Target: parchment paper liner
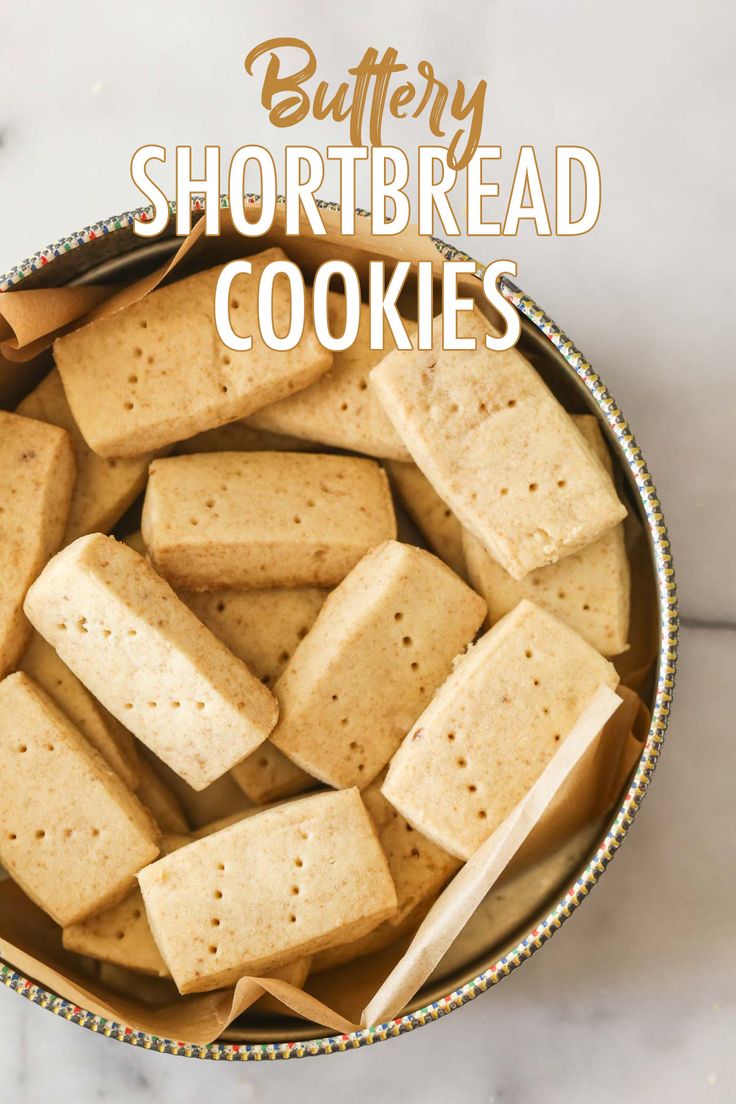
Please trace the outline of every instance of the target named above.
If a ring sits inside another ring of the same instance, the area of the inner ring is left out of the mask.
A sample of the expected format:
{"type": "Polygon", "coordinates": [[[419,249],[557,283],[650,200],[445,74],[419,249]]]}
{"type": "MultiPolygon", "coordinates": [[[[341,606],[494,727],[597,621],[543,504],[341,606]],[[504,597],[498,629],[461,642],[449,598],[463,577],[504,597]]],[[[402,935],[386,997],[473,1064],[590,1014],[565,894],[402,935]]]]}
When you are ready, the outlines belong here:
{"type": "MultiPolygon", "coordinates": [[[[634,729],[641,704],[637,696],[624,688],[619,696],[602,686],[528,794],[446,887],[402,955],[362,1011],[359,1024],[318,1000],[315,996],[277,979],[245,977],[233,989],[183,998],[164,1007],[154,1008],[109,992],[85,978],[76,959],[62,950],[59,929],[8,880],[0,886],[0,956],[53,992],[97,1014],[147,1033],[199,1045],[214,1041],[232,1021],[267,991],[297,1014],[341,1033],[392,1019],[423,984],[473,912],[525,841],[533,846],[534,829],[545,838],[547,816],[551,838],[561,835],[578,817],[577,799],[587,802],[587,812],[594,807],[588,793],[591,781],[601,782],[600,773],[608,774],[612,761],[618,760],[618,770],[607,778],[606,790],[620,788],[622,768],[631,766],[640,748],[634,729]]],[[[351,967],[340,968],[349,1005],[351,967]]]]}
{"type": "MultiPolygon", "coordinates": [[[[298,1015],[343,1033],[393,1018],[416,993],[492,886],[552,852],[583,826],[596,821],[612,807],[639,756],[648,718],[640,698],[626,684],[640,690],[650,674],[657,643],[652,644],[652,578],[640,525],[632,525],[634,594],[639,594],[640,629],[631,651],[617,664],[624,680],[616,696],[602,686],[526,797],[441,894],[412,939],[406,937],[382,953],[346,965],[307,982],[307,987],[329,995],[330,1007],[313,994],[276,979],[245,977],[232,989],[183,998],[159,1008],[119,995],[86,974],[84,961],[62,950],[59,928],[9,881],[0,884],[0,956],[36,982],[91,1012],[143,1032],[201,1046],[216,1039],[228,1025],[267,991],[298,1015]],[[370,993],[362,1013],[354,998],[370,993]]],[[[12,291],[0,294],[0,354],[11,365],[27,364],[31,387],[51,343],[59,334],[115,312],[139,300],[171,275],[181,275],[279,244],[309,277],[324,260],[338,256],[351,262],[366,282],[369,259],[431,261],[437,275],[443,260],[429,241],[412,230],[393,238],[372,238],[367,219],[357,218],[356,236],[348,242],[339,236],[338,213],[322,209],[328,235],[315,238],[304,225],[302,237],[283,237],[283,209],[279,209],[273,230],[264,238],[244,239],[235,233],[226,210],[221,238],[205,238],[201,219],[167,263],[125,287],[86,287],[12,291]]],[[[495,325],[499,321],[480,294],[477,279],[460,277],[459,292],[472,297],[495,325]]],[[[410,293],[401,308],[410,317],[410,293]]]]}

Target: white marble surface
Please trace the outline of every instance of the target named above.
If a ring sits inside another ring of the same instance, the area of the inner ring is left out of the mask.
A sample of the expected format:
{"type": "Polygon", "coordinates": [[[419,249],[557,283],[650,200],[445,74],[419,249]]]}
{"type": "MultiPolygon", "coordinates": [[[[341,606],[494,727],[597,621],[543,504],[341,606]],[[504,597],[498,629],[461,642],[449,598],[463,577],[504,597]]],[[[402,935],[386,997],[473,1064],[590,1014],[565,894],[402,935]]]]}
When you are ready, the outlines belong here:
{"type": "MultiPolygon", "coordinates": [[[[733,914],[735,906],[732,782],[736,765],[729,700],[736,661],[736,597],[731,562],[736,530],[733,496],[734,326],[730,300],[735,255],[727,242],[735,161],[726,121],[733,118],[733,5],[713,0],[672,5],[668,0],[621,0],[613,7],[580,0],[493,2],[436,3],[371,1],[365,21],[344,3],[136,2],[118,8],[77,0],[55,5],[27,1],[0,9],[0,272],[60,235],[138,202],[127,172],[130,154],[140,144],[264,143],[278,156],[284,140],[320,146],[347,140],[341,126],[310,123],[285,133],[270,129],[241,63],[249,47],[271,35],[302,36],[315,47],[323,75],[334,80],[370,46],[396,45],[409,64],[428,56],[444,79],[487,77],[491,90],[483,140],[503,144],[508,163],[521,142],[534,143],[547,173],[555,143],[572,142],[593,148],[602,164],[604,206],[598,227],[583,239],[544,240],[524,232],[503,249],[519,260],[519,281],[570,332],[614,391],[637,434],[660,491],[673,537],[685,624],[677,702],[664,758],[633,834],[589,901],[547,947],[500,987],[437,1024],[367,1051],[269,1067],[223,1067],[139,1053],[59,1021],[4,990],[0,993],[0,1046],[4,1091],[32,1104],[53,1095],[65,1100],[196,1101],[208,1092],[223,1100],[444,1100],[462,1096],[472,1102],[666,1100],[672,1104],[736,1099],[733,914]]],[[[411,151],[428,137],[422,123],[388,127],[385,139],[411,151]]],[[[492,241],[474,240],[470,251],[485,260],[501,255],[492,241]]]]}

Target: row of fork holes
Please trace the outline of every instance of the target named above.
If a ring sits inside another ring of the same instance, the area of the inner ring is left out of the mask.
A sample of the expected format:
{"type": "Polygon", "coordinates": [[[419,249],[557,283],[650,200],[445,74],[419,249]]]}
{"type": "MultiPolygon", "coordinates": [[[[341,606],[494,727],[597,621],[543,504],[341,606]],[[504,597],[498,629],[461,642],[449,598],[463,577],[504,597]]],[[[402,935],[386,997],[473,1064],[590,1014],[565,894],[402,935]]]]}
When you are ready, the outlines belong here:
{"type": "MultiPolygon", "coordinates": [[[[210,499],[205,502],[205,507],[209,510],[213,509],[216,503],[214,499],[210,499]]],[[[302,523],[301,515],[295,514],[292,519],[293,524],[297,524],[298,525],[302,523]]],[[[313,508],[317,505],[314,499],[308,499],[305,505],[309,508],[313,508]]],[[[199,523],[199,518],[195,517],[190,517],[190,524],[196,527],[199,523]]],[[[222,490],[226,490],[227,488],[223,486],[222,490]]]]}
{"type": "MultiPolygon", "coordinates": [[[[86,634],[90,631],[87,627],[87,619],[82,617],[75,623],[80,633],[86,634]]],[[[179,700],[171,700],[169,703],[171,708],[178,709],[182,704],[179,700]]],[[[194,704],[196,709],[201,711],[205,709],[205,703],[197,700],[194,704]]],[[[126,635],[130,637],[137,637],[137,630],[133,629],[128,629],[126,635]]],[[[159,703],[153,699],[147,702],[149,708],[157,708],[159,703]]],[[[111,630],[104,628],[101,630],[103,637],[107,638],[111,636],[111,630]]],[[[57,625],[59,630],[66,631],[68,627],[67,623],[62,622],[57,625]]],[[[135,707],[133,703],[129,702],[124,705],[125,710],[131,710],[135,707]]]]}
{"type": "MultiPolygon", "coordinates": [[[[539,488],[539,484],[536,482],[530,482],[528,485],[528,489],[529,493],[536,493],[539,488]]],[[[564,479],[557,479],[556,484],[557,488],[564,489],[567,485],[567,481],[564,479]]],[[[505,486],[500,488],[499,493],[501,496],[505,496],[509,494],[509,488],[505,486]]]]}
{"type": "MultiPolygon", "coordinates": [[[[420,858],[420,852],[418,846],[411,847],[410,855],[415,858],[420,858]]],[[[414,831],[413,827],[409,823],[405,823],[405,829],[407,833],[413,833],[414,831]]],[[[393,816],[395,820],[398,816],[397,810],[393,810],[393,816]]]]}
{"type": "MultiPolygon", "coordinates": [[[[350,750],[356,752],[361,750],[358,741],[354,740],[349,743],[350,750]]],[[[412,644],[412,639],[408,636],[402,636],[402,643],[404,647],[410,647],[412,644]]],[[[400,610],[394,613],[394,620],[399,623],[403,618],[403,614],[400,610]]],[[[417,661],[412,661],[410,665],[411,671],[417,672],[419,665],[417,661]]],[[[347,726],[349,721],[348,717],[343,717],[340,721],[341,726],[347,726]]],[[[333,692],[331,699],[336,704],[339,700],[339,695],[333,692]]],[[[359,763],[357,769],[362,772],[365,768],[365,764],[359,763]]],[[[420,687],[420,693],[424,693],[424,687],[420,687]]]]}
{"type": "MultiPolygon", "coordinates": [[[[405,634],[402,638],[402,645],[405,647],[411,647],[413,642],[411,637],[405,634]]],[[[404,616],[403,611],[396,611],[394,614],[394,621],[398,623],[402,621],[404,616]]],[[[411,661],[410,666],[411,670],[415,672],[419,669],[419,665],[417,661],[411,661]]],[[[423,687],[421,691],[423,694],[423,687]]]]}
{"type": "MultiPolygon", "coordinates": [[[[565,591],[557,591],[557,597],[559,601],[564,602],[567,595],[565,591]]],[[[532,586],[542,586],[542,581],[540,577],[537,576],[532,579],[532,586]]],[[[584,602],[580,608],[587,614],[590,608],[590,602],[584,602]]]]}
{"type": "MultiPolygon", "coordinates": [[[[210,923],[213,928],[219,928],[221,925],[221,919],[217,916],[212,916],[210,923]]],[[[296,881],[291,885],[291,895],[297,897],[300,893],[300,888],[296,881]]],[[[298,855],[294,861],[295,868],[302,869],[304,865],[303,859],[298,855]]],[[[216,888],[213,894],[214,898],[219,901],[223,899],[223,892],[220,888],[216,888]]],[[[218,951],[217,945],[213,944],[209,946],[209,954],[216,955],[218,951]]],[[[292,912],[289,915],[289,923],[296,923],[297,919],[296,914],[292,912]]],[[[300,830],[300,838],[303,840],[309,840],[309,834],[300,830]]],[[[216,865],[219,872],[225,872],[225,864],[221,862],[216,865]]]]}
{"type": "MultiPolygon", "coordinates": [[[[83,830],[68,828],[63,829],[63,838],[68,840],[72,838],[76,833],[77,837],[83,830]]],[[[34,832],[34,838],[39,841],[43,840],[46,836],[46,829],[36,829],[34,832]]],[[[98,838],[101,834],[100,829],[93,827],[88,831],[92,838],[98,838]]],[[[7,838],[12,841],[18,840],[17,833],[13,832],[7,832],[7,838]]]]}
{"type": "MultiPolygon", "coordinates": [[[[231,365],[231,354],[228,352],[224,352],[221,357],[221,363],[227,367],[231,365]]],[[[240,305],[238,299],[233,299],[230,304],[231,309],[238,309],[240,305]]],[[[227,385],[221,383],[220,388],[221,393],[225,394],[229,391],[227,385]]]]}
{"type": "MultiPolygon", "coordinates": [[[[369,385],[365,379],[361,379],[358,384],[359,391],[365,391],[369,385]]],[[[347,412],[349,409],[349,404],[346,402],[342,402],[340,406],[341,412],[347,412]]]]}
{"type": "MultiPolygon", "coordinates": [[[[136,372],[131,372],[128,378],[128,384],[132,386],[138,385],[139,377],[136,372]]],[[[139,346],[135,346],[133,350],[133,359],[138,360],[143,359],[143,349],[139,346]]],[[[129,399],[124,402],[123,407],[129,413],[135,409],[135,403],[129,399]]],[[[155,357],[150,354],[145,358],[148,365],[153,365],[155,357]]],[[[143,319],[140,324],[143,329],[147,328],[147,322],[143,319]]]]}
{"type": "MultiPolygon", "coordinates": [[[[77,629],[80,634],[84,635],[89,633],[88,622],[86,617],[80,617],[75,624],[77,629]]],[[[66,622],[58,622],[57,629],[61,631],[67,631],[69,626],[66,622]]],[[[107,628],[101,628],[101,633],[104,638],[109,638],[113,633],[107,628]]],[[[131,638],[137,636],[137,630],[131,628],[126,631],[126,635],[131,638]]]]}
{"type": "MultiPolygon", "coordinates": [[[[194,704],[195,709],[202,712],[205,708],[205,702],[201,701],[196,701],[194,704]]],[[[171,700],[168,705],[173,709],[179,709],[182,703],[178,700],[171,700]]],[[[155,700],[149,700],[147,703],[147,707],[151,709],[158,708],[159,702],[155,700]]],[[[134,709],[134,703],[128,702],[124,706],[125,710],[130,710],[134,709]]]]}
{"type": "MultiPolygon", "coordinates": [[[[456,757],[456,764],[459,769],[463,770],[468,767],[467,759],[463,756],[456,757]]],[[[447,733],[447,739],[449,743],[454,743],[457,737],[455,733],[451,731],[447,733]]],[[[477,792],[477,785],[470,782],[467,786],[468,792],[472,794],[477,792]]],[[[533,653],[532,649],[526,648],[524,654],[526,659],[533,659],[533,653]]],[[[477,814],[479,819],[487,819],[487,810],[481,809],[477,814]]],[[[554,742],[559,742],[562,736],[558,733],[553,736],[554,742]]],[[[536,688],[540,685],[540,680],[535,677],[532,682],[536,688]]],[[[550,710],[545,706],[543,709],[543,714],[548,715],[550,710]]],[[[508,698],[503,700],[508,703],[508,698]]]]}
{"type": "MultiPolygon", "coordinates": [[[[467,760],[463,755],[456,758],[456,764],[460,770],[466,769],[468,765],[467,760]]],[[[477,785],[473,783],[467,783],[467,791],[472,794],[477,793],[477,785]]],[[[477,814],[478,818],[482,820],[487,819],[487,811],[484,809],[480,809],[477,814]]],[[[447,737],[449,743],[454,743],[456,739],[455,732],[448,732],[447,737]]]]}
{"type": "MultiPolygon", "coordinates": [[[[136,907],[132,914],[132,919],[135,921],[139,920],[142,916],[142,911],[136,907]]],[[[116,939],[119,941],[124,940],[126,933],[124,930],[121,929],[116,932],[116,939]]]]}

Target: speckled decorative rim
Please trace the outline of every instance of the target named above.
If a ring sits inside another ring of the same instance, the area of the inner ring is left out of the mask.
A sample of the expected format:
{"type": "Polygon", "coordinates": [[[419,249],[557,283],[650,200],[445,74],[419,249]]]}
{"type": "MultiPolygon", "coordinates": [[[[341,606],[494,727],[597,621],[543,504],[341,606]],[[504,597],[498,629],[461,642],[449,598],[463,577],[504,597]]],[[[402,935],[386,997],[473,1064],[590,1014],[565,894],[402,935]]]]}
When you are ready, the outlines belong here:
{"type": "MultiPolygon", "coordinates": [[[[530,958],[561,926],[593,888],[617,852],[634,819],[650,783],[664,739],[672,700],[677,656],[678,618],[675,580],[669,538],[657,492],[635,438],[612,395],[578,348],[533,299],[504,277],[500,283],[503,296],[551,342],[587,388],[602,413],[626,458],[645,512],[654,554],[661,635],[656,692],[650,728],[633,780],[607,834],[577,880],[546,917],[508,953],[475,978],[426,1007],[373,1028],[299,1042],[252,1044],[213,1043],[205,1046],[195,1046],[142,1033],[89,1012],[36,985],[5,963],[0,963],[0,981],[37,1005],[95,1032],[144,1049],[203,1059],[233,1061],[288,1059],[354,1049],[409,1032],[443,1016],[485,992],[530,958]]],[[[143,208],[91,225],[32,256],[0,279],[0,292],[19,286],[25,278],[63,255],[101,237],[130,227],[136,218],[152,217],[152,208],[143,208]]],[[[483,265],[436,238],[434,242],[444,259],[472,260],[482,275],[483,265]]],[[[202,211],[202,199],[194,196],[192,210],[202,211]]],[[[324,208],[339,209],[337,204],[321,203],[324,208]]],[[[222,196],[221,206],[228,207],[227,198],[222,196]]]]}

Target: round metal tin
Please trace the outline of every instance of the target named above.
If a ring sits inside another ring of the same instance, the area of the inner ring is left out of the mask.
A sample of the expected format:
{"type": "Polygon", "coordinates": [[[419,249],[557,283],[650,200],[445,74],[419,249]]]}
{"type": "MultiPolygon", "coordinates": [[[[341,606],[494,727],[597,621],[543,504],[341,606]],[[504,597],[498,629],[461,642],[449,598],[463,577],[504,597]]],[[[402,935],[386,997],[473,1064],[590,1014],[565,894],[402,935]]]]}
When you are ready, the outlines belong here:
{"type": "MultiPolygon", "coordinates": [[[[502,955],[474,976],[467,976],[448,993],[420,993],[421,1006],[387,1023],[353,1033],[305,1038],[303,1032],[293,1031],[298,1038],[283,1041],[219,1042],[198,1046],[146,1034],[96,1015],[41,987],[0,960],[0,981],[30,1001],[88,1029],[135,1046],[171,1054],[220,1061],[257,1061],[295,1058],[357,1048],[408,1032],[453,1011],[493,986],[532,956],[562,925],[594,887],[626,837],[649,786],[662,747],[671,706],[677,657],[678,617],[673,562],[667,530],[654,482],[631,430],[612,394],[576,345],[530,296],[504,277],[500,284],[502,294],[520,313],[536,347],[552,346],[560,355],[559,367],[573,376],[591,409],[595,409],[623,468],[645,524],[656,586],[659,633],[651,722],[634,775],[606,834],[565,892],[557,895],[551,908],[502,955]]],[[[25,287],[48,287],[83,281],[85,272],[152,245],[130,233],[134,220],[153,213],[145,207],[93,224],[33,255],[0,278],[0,292],[25,287]],[[79,254],[96,242],[89,264],[79,254]]],[[[472,258],[435,238],[436,249],[447,260],[472,258]]],[[[194,196],[192,210],[202,212],[203,201],[194,196]]],[[[163,241],[152,247],[166,253],[171,244],[163,241]]],[[[484,267],[473,260],[480,276],[484,267]]],[[[337,204],[323,203],[326,208],[337,209],[337,204]]],[[[238,1032],[231,1026],[228,1037],[238,1032]]]]}

